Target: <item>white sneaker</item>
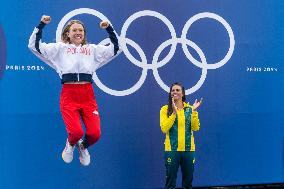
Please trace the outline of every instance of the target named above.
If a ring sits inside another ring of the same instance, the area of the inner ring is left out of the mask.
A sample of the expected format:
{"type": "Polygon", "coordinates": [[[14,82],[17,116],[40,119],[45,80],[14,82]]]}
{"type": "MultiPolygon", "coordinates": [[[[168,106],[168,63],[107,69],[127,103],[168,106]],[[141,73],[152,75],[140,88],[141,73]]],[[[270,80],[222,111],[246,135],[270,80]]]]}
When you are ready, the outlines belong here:
{"type": "Polygon", "coordinates": [[[90,155],[86,147],[85,149],[82,142],[84,141],[81,138],[76,145],[77,148],[80,154],[80,158],[79,156],[80,163],[84,166],[88,166],[90,163],[90,155]]]}
{"type": "Polygon", "coordinates": [[[68,163],[72,162],[73,158],[73,156],[74,146],[73,146],[69,143],[68,139],[67,139],[65,148],[64,149],[62,153],[62,158],[64,161],[64,162],[68,163]]]}

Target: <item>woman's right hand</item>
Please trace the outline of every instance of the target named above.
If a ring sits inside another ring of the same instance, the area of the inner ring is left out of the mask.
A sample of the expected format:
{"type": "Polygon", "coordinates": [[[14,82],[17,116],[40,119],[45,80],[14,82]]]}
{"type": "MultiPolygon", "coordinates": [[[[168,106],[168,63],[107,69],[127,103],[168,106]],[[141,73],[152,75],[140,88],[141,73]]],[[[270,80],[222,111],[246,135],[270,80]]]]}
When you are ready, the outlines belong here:
{"type": "Polygon", "coordinates": [[[176,114],[177,112],[177,107],[174,101],[174,98],[172,98],[172,105],[173,113],[176,114]]]}
{"type": "Polygon", "coordinates": [[[46,15],[43,15],[41,19],[41,21],[45,24],[49,24],[51,21],[51,17],[46,15]]]}

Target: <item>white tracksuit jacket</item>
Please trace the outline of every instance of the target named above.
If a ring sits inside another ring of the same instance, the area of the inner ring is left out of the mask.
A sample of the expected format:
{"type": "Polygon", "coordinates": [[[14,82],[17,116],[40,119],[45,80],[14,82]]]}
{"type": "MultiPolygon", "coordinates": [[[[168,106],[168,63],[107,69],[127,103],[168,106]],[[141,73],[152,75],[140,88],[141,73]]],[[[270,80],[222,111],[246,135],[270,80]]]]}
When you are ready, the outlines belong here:
{"type": "Polygon", "coordinates": [[[92,74],[99,68],[107,63],[122,51],[118,42],[117,34],[116,34],[111,26],[105,29],[108,32],[111,43],[108,46],[91,44],[81,45],[77,47],[73,44],[69,44],[61,42],[53,43],[45,43],[41,41],[42,34],[42,30],[45,24],[41,22],[38,27],[36,27],[30,37],[28,46],[31,51],[38,57],[43,61],[56,70],[60,77],[64,74],[71,73],[81,73],[92,74]]]}

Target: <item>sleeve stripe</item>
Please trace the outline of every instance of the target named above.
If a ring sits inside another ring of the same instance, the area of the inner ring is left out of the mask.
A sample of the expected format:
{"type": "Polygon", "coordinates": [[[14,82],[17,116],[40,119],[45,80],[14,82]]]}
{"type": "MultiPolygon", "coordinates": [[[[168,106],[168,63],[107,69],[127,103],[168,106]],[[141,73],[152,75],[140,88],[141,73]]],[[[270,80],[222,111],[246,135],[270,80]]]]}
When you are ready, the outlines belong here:
{"type": "Polygon", "coordinates": [[[43,29],[45,25],[46,24],[41,21],[37,27],[38,28],[38,32],[36,34],[35,47],[37,51],[41,54],[42,54],[39,48],[39,42],[42,38],[42,29],[43,29]]]}
{"type": "Polygon", "coordinates": [[[110,24],[106,29],[107,33],[108,31],[109,37],[114,46],[114,55],[116,55],[119,49],[118,40],[116,35],[112,27],[111,26],[110,24]]]}
{"type": "Polygon", "coordinates": [[[39,42],[42,37],[42,30],[39,30],[36,34],[35,47],[37,51],[41,54],[42,54],[39,48],[39,42]]]}

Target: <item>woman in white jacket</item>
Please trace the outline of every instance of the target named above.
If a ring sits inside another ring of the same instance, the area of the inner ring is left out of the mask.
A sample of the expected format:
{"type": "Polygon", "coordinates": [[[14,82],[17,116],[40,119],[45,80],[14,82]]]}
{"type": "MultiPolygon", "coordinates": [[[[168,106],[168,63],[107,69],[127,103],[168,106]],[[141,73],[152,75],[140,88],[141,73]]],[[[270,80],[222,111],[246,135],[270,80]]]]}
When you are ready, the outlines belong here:
{"type": "Polygon", "coordinates": [[[100,126],[100,119],[97,105],[92,85],[92,76],[95,71],[109,61],[120,52],[117,36],[110,24],[106,21],[100,22],[100,27],[104,29],[108,32],[111,43],[107,46],[102,45],[88,44],[86,40],[86,30],[84,24],[78,20],[72,20],[67,23],[62,32],[61,37],[62,42],[52,43],[44,43],[41,41],[42,35],[42,31],[45,25],[49,24],[51,20],[50,16],[43,15],[40,23],[34,30],[29,40],[29,47],[33,53],[50,66],[55,69],[61,78],[62,88],[60,99],[60,109],[66,128],[68,135],[65,148],[62,153],[62,158],[66,163],[70,163],[73,159],[73,153],[75,145],[79,151],[81,164],[85,166],[89,165],[90,161],[90,155],[87,148],[97,142],[101,135],[100,126]],[[82,118],[87,132],[85,134],[79,118],[82,118]]]}

